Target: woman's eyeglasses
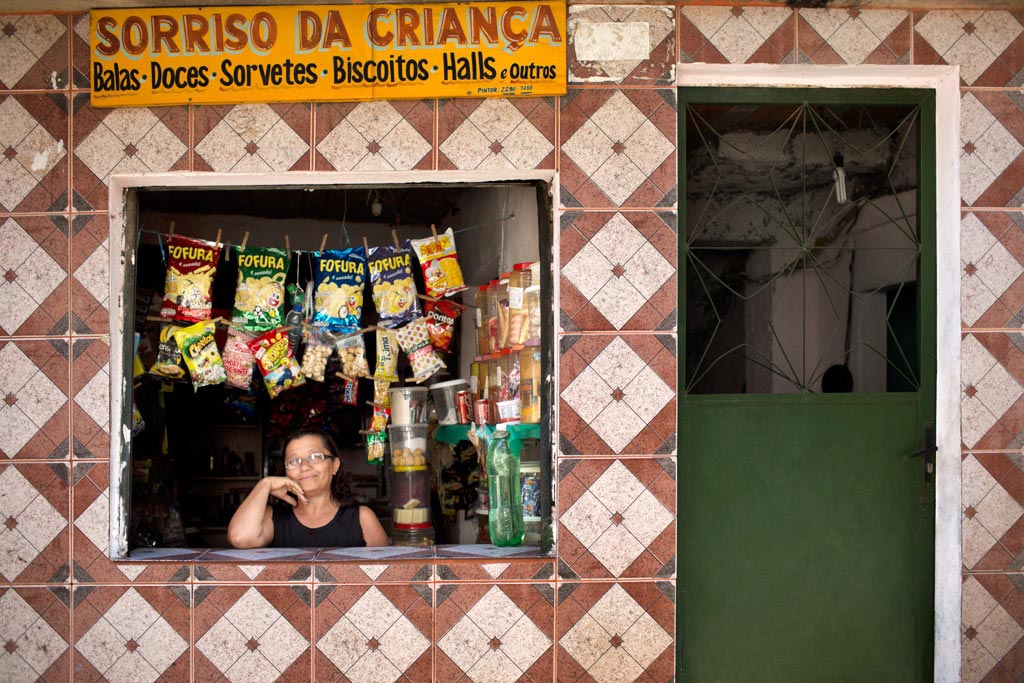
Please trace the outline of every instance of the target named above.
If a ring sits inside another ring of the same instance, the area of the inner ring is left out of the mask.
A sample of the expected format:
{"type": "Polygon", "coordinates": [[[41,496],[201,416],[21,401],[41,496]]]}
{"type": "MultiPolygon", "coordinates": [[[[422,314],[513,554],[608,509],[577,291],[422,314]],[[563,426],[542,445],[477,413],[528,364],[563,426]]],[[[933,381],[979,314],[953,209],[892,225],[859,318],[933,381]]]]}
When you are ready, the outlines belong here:
{"type": "Polygon", "coordinates": [[[312,465],[322,462],[326,460],[335,458],[336,456],[319,452],[315,452],[303,457],[296,457],[285,460],[284,465],[286,469],[296,469],[300,467],[304,461],[312,465]]]}

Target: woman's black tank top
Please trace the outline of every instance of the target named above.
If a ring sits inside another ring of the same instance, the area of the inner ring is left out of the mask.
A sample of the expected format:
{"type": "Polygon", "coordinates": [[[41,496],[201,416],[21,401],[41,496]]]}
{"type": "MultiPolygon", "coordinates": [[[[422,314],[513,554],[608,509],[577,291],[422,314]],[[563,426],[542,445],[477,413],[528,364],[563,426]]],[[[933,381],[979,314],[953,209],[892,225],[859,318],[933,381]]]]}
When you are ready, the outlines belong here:
{"type": "Polygon", "coordinates": [[[319,528],[308,528],[297,519],[292,508],[288,506],[272,506],[272,514],[274,533],[272,547],[304,548],[319,547],[361,547],[365,545],[359,518],[359,505],[355,505],[348,507],[341,507],[331,521],[319,528]]]}

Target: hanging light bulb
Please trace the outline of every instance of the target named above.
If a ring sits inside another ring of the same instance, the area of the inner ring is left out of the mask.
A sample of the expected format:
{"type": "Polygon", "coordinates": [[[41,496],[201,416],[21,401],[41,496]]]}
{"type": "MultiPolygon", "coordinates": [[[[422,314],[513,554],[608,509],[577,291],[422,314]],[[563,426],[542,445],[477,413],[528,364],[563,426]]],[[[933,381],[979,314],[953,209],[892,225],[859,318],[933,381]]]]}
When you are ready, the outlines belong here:
{"type": "Polygon", "coordinates": [[[846,204],[848,198],[846,180],[846,172],[844,166],[844,159],[842,153],[837,153],[834,158],[835,167],[833,173],[834,187],[837,204],[846,204]]]}
{"type": "Polygon", "coordinates": [[[371,213],[373,217],[379,217],[382,213],[382,203],[378,192],[375,189],[373,200],[371,204],[371,213]]]}

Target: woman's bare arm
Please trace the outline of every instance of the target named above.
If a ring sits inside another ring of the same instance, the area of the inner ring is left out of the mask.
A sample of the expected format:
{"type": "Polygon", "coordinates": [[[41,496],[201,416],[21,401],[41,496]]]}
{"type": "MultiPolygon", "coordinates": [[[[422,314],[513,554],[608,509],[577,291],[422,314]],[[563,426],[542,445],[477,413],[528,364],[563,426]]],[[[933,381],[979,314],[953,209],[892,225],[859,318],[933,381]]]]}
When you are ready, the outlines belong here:
{"type": "Polygon", "coordinates": [[[274,535],[272,516],[272,511],[268,506],[269,497],[273,496],[285,501],[293,506],[297,505],[298,499],[307,502],[299,484],[286,477],[266,477],[257,484],[235,512],[229,524],[227,534],[229,543],[234,547],[242,549],[266,547],[273,541],[274,535]]]}
{"type": "Polygon", "coordinates": [[[373,511],[369,508],[365,506],[359,506],[359,519],[364,539],[366,546],[386,546],[389,542],[386,533],[373,511]]]}

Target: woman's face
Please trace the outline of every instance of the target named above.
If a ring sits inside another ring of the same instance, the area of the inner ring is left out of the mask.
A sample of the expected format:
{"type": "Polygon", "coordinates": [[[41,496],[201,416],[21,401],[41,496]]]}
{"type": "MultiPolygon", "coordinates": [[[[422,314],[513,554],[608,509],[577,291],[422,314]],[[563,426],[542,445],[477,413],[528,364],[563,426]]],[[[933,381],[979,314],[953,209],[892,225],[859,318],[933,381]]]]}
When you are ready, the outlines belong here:
{"type": "Polygon", "coordinates": [[[285,461],[295,458],[303,458],[300,467],[293,469],[285,469],[285,475],[298,483],[306,494],[329,492],[333,476],[341,466],[338,458],[326,459],[318,463],[310,463],[305,459],[312,453],[323,453],[329,456],[330,452],[323,440],[319,436],[311,435],[306,435],[293,440],[287,445],[285,453],[285,461]]]}

